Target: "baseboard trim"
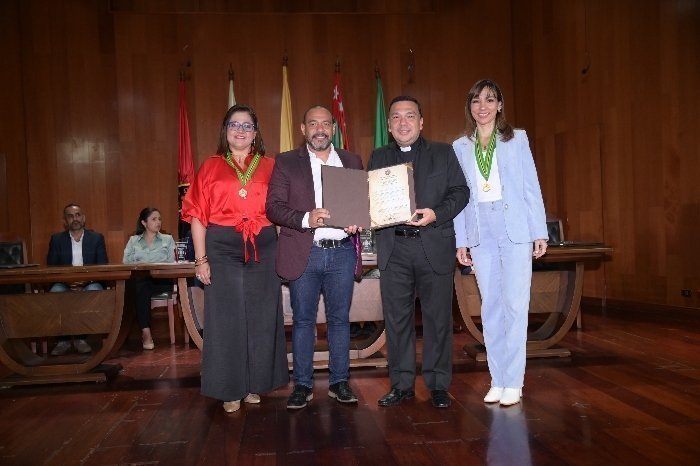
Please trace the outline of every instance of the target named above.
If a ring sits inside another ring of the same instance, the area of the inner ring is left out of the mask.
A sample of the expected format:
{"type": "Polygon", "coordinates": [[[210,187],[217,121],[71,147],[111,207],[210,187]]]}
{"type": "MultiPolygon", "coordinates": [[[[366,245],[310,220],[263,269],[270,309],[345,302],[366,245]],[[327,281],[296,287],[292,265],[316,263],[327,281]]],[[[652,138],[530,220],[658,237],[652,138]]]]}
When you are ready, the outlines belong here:
{"type": "Polygon", "coordinates": [[[691,307],[677,306],[665,304],[636,302],[624,300],[607,298],[605,299],[597,297],[587,297],[585,296],[581,298],[581,306],[590,307],[604,308],[608,310],[619,310],[645,312],[672,312],[697,315],[700,311],[700,307],[691,307]]]}

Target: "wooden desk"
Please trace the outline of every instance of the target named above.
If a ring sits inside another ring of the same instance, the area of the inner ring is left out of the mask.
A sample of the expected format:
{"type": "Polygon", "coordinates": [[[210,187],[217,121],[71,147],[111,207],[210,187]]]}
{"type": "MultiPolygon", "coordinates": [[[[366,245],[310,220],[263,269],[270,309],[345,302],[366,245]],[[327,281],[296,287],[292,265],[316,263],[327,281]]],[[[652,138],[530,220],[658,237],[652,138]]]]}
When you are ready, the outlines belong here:
{"type": "MultiPolygon", "coordinates": [[[[384,320],[381,300],[379,278],[364,278],[359,282],[355,282],[349,317],[349,322],[379,322],[384,320]]],[[[383,321],[372,334],[363,339],[350,342],[350,367],[386,367],[389,362],[379,350],[386,344],[386,334],[383,321]]],[[[283,284],[282,293],[282,306],[285,325],[293,325],[293,313],[290,302],[289,290],[287,286],[283,284]]],[[[328,368],[330,355],[327,347],[317,347],[313,358],[315,370],[328,368]]],[[[365,254],[363,258],[363,267],[365,271],[376,268],[376,255],[365,254]]],[[[326,323],[324,296],[320,296],[317,318],[317,323],[322,324],[326,323]]],[[[293,354],[288,352],[288,360],[290,367],[293,362],[293,354]]]]}
{"type": "MultiPolygon", "coordinates": [[[[178,291],[184,320],[191,339],[200,350],[203,346],[203,338],[199,327],[204,321],[204,299],[203,292],[200,288],[187,286],[187,278],[195,277],[194,263],[148,265],[149,271],[154,278],[172,278],[178,280],[178,291]]],[[[367,278],[355,285],[356,300],[351,308],[350,321],[379,321],[383,320],[381,308],[378,279],[367,278]]],[[[382,326],[379,330],[365,340],[351,343],[350,360],[351,366],[370,366],[385,367],[387,363],[386,359],[377,351],[384,345],[386,337],[382,326]]],[[[315,352],[314,357],[314,368],[325,368],[328,364],[328,352],[322,349],[315,352]]],[[[376,267],[376,259],[374,255],[364,255],[363,264],[367,269],[376,267]]],[[[283,307],[285,318],[285,324],[291,324],[291,314],[288,304],[283,295],[283,307]]],[[[325,322],[325,315],[323,309],[319,311],[318,322],[325,322]]],[[[291,353],[288,357],[291,363],[291,353]]]]}
{"type": "MultiPolygon", "coordinates": [[[[538,319],[538,328],[528,332],[527,357],[570,356],[570,350],[556,346],[571,328],[579,315],[583,281],[584,261],[599,261],[612,252],[610,247],[563,247],[549,246],[546,254],[534,263],[559,264],[559,270],[534,271],[532,281],[529,314],[541,314],[542,318],[538,319]]],[[[465,345],[464,350],[478,361],[486,361],[483,334],[474,319],[481,317],[481,299],[474,274],[462,275],[458,268],[454,276],[456,294],[460,311],[469,332],[480,343],[476,345],[465,345]]],[[[531,318],[531,323],[537,319],[531,318]]]]}
{"type": "Polygon", "coordinates": [[[197,295],[200,291],[202,296],[193,296],[193,291],[188,288],[187,278],[195,278],[195,267],[193,262],[182,262],[171,264],[151,264],[149,270],[150,275],[154,278],[165,279],[176,279],[180,304],[185,324],[191,340],[201,351],[203,344],[202,335],[195,322],[199,321],[203,321],[203,294],[202,290],[195,291],[194,295],[197,295]],[[201,311],[201,317],[198,321],[197,313],[201,311]]]}
{"type": "Polygon", "coordinates": [[[93,381],[102,382],[121,368],[117,365],[100,365],[104,360],[115,354],[127,338],[134,316],[131,311],[132,303],[125,303],[126,281],[134,275],[147,274],[157,277],[172,275],[164,278],[174,278],[194,272],[193,264],[154,263],[115,264],[75,267],[28,267],[0,270],[0,284],[49,284],[59,282],[99,281],[116,282],[113,288],[102,291],[0,295],[0,361],[17,375],[1,380],[0,385],[38,384],[47,383],[93,381]],[[86,334],[94,351],[84,355],[70,354],[54,357],[42,357],[30,351],[24,339],[86,334]]]}
{"type": "Polygon", "coordinates": [[[98,367],[110,354],[117,343],[123,316],[125,282],[131,275],[131,266],[117,264],[108,265],[73,267],[31,267],[0,270],[0,284],[48,284],[57,282],[100,281],[114,281],[115,287],[100,291],[53,293],[30,293],[7,295],[0,295],[0,362],[17,374],[0,381],[0,385],[36,384],[43,383],[93,381],[105,381],[108,375],[121,368],[117,365],[98,367]],[[24,339],[87,334],[94,351],[85,355],[73,354],[45,358],[31,352],[24,339]]]}

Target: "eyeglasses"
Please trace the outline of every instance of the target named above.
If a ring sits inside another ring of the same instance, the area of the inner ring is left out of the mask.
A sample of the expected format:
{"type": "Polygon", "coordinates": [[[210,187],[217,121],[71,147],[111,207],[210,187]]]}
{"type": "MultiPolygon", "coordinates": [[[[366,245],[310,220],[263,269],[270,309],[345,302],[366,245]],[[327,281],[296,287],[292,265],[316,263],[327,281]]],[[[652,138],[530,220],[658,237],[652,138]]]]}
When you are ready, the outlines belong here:
{"type": "Polygon", "coordinates": [[[245,132],[251,132],[255,130],[255,126],[253,123],[243,122],[245,123],[240,123],[235,121],[231,121],[226,124],[227,129],[232,130],[241,130],[245,132]]]}

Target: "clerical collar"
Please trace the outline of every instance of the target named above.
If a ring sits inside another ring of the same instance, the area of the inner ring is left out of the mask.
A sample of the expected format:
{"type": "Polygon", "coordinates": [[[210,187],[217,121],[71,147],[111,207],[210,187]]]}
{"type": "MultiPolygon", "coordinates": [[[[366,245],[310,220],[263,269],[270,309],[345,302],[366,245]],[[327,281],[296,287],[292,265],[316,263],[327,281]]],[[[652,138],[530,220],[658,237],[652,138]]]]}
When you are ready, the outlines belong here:
{"type": "Polygon", "coordinates": [[[403,152],[407,152],[411,151],[411,146],[399,146],[400,151],[403,152]]]}

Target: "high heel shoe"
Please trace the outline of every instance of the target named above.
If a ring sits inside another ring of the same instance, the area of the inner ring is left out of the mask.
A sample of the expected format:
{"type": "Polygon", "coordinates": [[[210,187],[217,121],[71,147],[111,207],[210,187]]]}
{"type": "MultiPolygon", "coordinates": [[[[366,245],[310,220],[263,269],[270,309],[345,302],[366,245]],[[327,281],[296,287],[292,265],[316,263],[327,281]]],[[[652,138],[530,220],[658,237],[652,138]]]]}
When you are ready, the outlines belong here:
{"type": "Polygon", "coordinates": [[[142,329],[142,346],[144,350],[153,350],[154,348],[154,343],[150,329],[150,328],[147,327],[142,329]]]}

